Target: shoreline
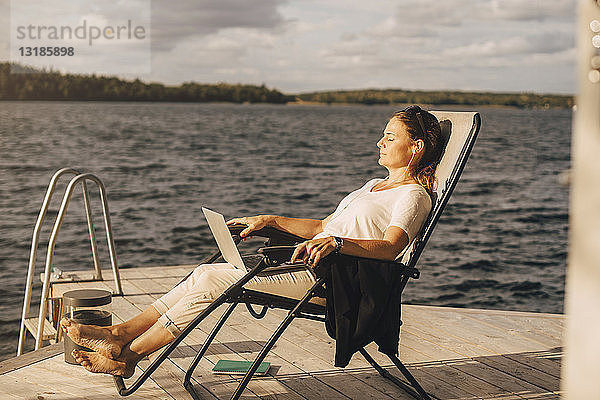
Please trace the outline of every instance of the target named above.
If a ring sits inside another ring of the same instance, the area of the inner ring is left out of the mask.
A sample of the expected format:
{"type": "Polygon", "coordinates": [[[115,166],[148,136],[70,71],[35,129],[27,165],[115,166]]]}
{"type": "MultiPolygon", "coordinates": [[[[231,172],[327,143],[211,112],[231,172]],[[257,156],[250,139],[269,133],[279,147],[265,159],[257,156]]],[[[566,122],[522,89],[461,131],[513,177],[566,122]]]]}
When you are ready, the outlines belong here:
{"type": "MultiPolygon", "coordinates": [[[[347,107],[352,106],[383,107],[400,107],[409,105],[414,103],[402,103],[372,104],[345,102],[333,102],[329,103],[323,102],[305,101],[299,100],[291,102],[281,103],[257,102],[235,102],[217,101],[213,102],[209,101],[175,101],[153,100],[107,100],[95,99],[97,100],[77,99],[0,99],[0,102],[55,102],[92,103],[140,103],[147,104],[152,103],[175,104],[192,104],[231,105],[248,106],[261,105],[284,106],[320,106],[324,107],[339,106],[347,107]]],[[[498,109],[531,110],[568,110],[573,107],[521,107],[512,105],[496,104],[461,104],[451,103],[447,104],[415,103],[429,109],[434,109],[437,107],[442,107],[454,109],[480,107],[498,109]]]]}

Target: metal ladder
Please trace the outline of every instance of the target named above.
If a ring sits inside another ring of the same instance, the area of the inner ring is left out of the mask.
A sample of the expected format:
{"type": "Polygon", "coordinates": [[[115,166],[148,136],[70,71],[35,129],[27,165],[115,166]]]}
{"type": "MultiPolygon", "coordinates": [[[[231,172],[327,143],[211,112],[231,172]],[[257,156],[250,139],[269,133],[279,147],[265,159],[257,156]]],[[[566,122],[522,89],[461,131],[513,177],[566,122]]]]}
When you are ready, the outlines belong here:
{"type": "Polygon", "coordinates": [[[101,180],[95,175],[88,173],[83,174],[73,168],[64,168],[57,171],[52,177],[48,186],[44,200],[35,225],[32,240],[25,293],[17,352],[17,356],[22,354],[27,330],[36,338],[35,351],[42,346],[44,340],[59,339],[55,328],[47,319],[49,296],[52,272],[52,263],[57,237],[74,190],[77,185],[81,183],[95,272],[92,281],[103,281],[99,260],[87,183],[91,181],[97,185],[103,209],[104,222],[106,233],[110,258],[115,284],[115,295],[123,295],[116,255],[105,187],[101,180]],[[40,231],[57,183],[62,175],[75,175],[70,181],[65,190],[60,208],[53,226],[49,239],[44,274],[42,275],[43,283],[39,314],[36,318],[29,316],[33,282],[40,231]]]}

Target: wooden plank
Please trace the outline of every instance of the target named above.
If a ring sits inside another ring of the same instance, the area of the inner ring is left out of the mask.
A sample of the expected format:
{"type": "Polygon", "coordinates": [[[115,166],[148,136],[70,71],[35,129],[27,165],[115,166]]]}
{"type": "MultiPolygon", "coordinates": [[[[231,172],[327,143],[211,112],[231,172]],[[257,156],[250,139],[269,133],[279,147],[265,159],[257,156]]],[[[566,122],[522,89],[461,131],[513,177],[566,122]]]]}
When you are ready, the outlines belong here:
{"type": "Polygon", "coordinates": [[[123,280],[122,285],[125,298],[135,303],[138,307],[143,308],[151,304],[155,301],[155,297],[151,296],[144,288],[138,285],[139,279],[134,279],[130,280],[123,280]]]}
{"type": "MultiPolygon", "coordinates": [[[[111,308],[113,315],[122,322],[128,321],[137,315],[142,311],[123,296],[114,296],[112,299],[111,308]]],[[[115,324],[115,321],[112,323],[115,324]]]]}
{"type": "MultiPolygon", "coordinates": [[[[404,390],[393,383],[389,380],[383,377],[373,368],[368,368],[351,369],[345,368],[342,372],[351,376],[377,389],[387,395],[395,399],[404,399],[409,400],[414,398],[404,390]]],[[[400,373],[396,370],[391,374],[399,377],[400,373]]],[[[405,379],[401,378],[405,382],[408,384],[405,379]]],[[[353,395],[357,397],[357,394],[353,395]]]]}
{"type": "Polygon", "coordinates": [[[95,281],[91,282],[80,282],[79,284],[81,288],[92,289],[101,289],[106,290],[112,293],[113,295],[115,292],[115,288],[105,281],[95,281]]]}
{"type": "MultiPolygon", "coordinates": [[[[361,377],[347,373],[345,370],[339,369],[318,371],[311,373],[316,378],[351,398],[370,399],[380,399],[401,398],[405,394],[399,389],[392,395],[390,395],[374,388],[364,381],[368,378],[364,376],[361,377]]],[[[371,372],[368,376],[372,376],[371,372]]],[[[388,390],[388,394],[392,391],[388,390]]]]}
{"type": "Polygon", "coordinates": [[[557,323],[560,324],[564,321],[565,317],[563,314],[541,313],[536,312],[518,311],[506,310],[484,309],[462,308],[443,306],[417,305],[407,304],[403,304],[402,309],[409,309],[418,312],[419,310],[423,310],[435,312],[447,312],[466,313],[472,315],[478,314],[497,315],[503,315],[527,317],[544,318],[557,323]]]}
{"type": "Polygon", "coordinates": [[[432,330],[427,327],[422,325],[418,326],[405,324],[407,325],[401,328],[401,336],[405,332],[409,332],[420,338],[433,342],[438,346],[453,352],[460,354],[458,358],[462,358],[481,355],[483,353],[488,354],[487,350],[482,348],[476,344],[459,337],[447,335],[443,332],[438,330],[432,330]]]}
{"type": "MultiPolygon", "coordinates": [[[[23,376],[23,374],[19,372],[5,375],[0,377],[0,386],[2,389],[2,395],[18,399],[25,399],[29,400],[34,399],[41,399],[61,397],[65,398],[65,391],[62,390],[62,387],[58,388],[51,388],[41,375],[40,379],[35,379],[30,375],[23,376]]],[[[73,395],[69,393],[68,398],[76,398],[89,399],[91,398],[84,395],[80,396],[73,395]]],[[[66,386],[67,391],[72,392],[71,388],[67,387],[66,386]]]]}
{"type": "MultiPolygon", "coordinates": [[[[564,315],[558,314],[551,314],[511,311],[493,310],[465,309],[445,307],[402,305],[405,310],[413,315],[418,315],[417,311],[423,311],[429,314],[437,312],[448,315],[447,312],[456,313],[467,319],[477,319],[481,322],[496,326],[502,329],[510,329],[513,336],[525,330],[529,335],[528,340],[536,342],[541,342],[548,347],[559,346],[562,335],[562,326],[564,319],[564,315]]],[[[411,318],[408,322],[410,323],[413,319],[411,318]]]]}
{"type": "Polygon", "coordinates": [[[51,290],[53,299],[54,298],[60,298],[65,292],[81,288],[80,284],[76,282],[67,282],[69,283],[65,283],[53,284],[51,290]]]}
{"type": "Polygon", "coordinates": [[[139,272],[147,278],[157,279],[156,278],[162,279],[168,277],[173,278],[180,280],[182,279],[197,266],[195,265],[188,266],[182,266],[160,267],[150,267],[140,268],[139,272]]]}
{"type": "Polygon", "coordinates": [[[276,377],[278,381],[282,382],[297,393],[308,399],[335,400],[343,400],[350,398],[322,382],[313,376],[304,373],[298,374],[281,374],[277,373],[276,377]]]}
{"type": "Polygon", "coordinates": [[[444,363],[421,369],[421,371],[447,383],[465,392],[469,393],[477,398],[491,398],[512,399],[519,399],[519,397],[499,387],[465,373],[444,363]]]}
{"type": "MultiPolygon", "coordinates": [[[[440,399],[455,399],[468,400],[477,398],[477,397],[468,392],[442,380],[431,374],[427,374],[425,371],[433,365],[431,365],[419,367],[409,369],[415,378],[421,385],[425,391],[435,398],[440,399]]],[[[385,368],[395,375],[399,377],[398,371],[391,368],[385,368]]]]}
{"type": "Polygon", "coordinates": [[[492,384],[521,397],[528,398],[537,398],[543,395],[552,395],[552,392],[537,386],[493,368],[475,361],[468,360],[463,362],[450,363],[451,366],[467,374],[492,384]]]}
{"type": "Polygon", "coordinates": [[[479,313],[475,314],[464,313],[463,315],[467,318],[475,319],[484,324],[508,331],[512,335],[517,335],[544,345],[549,348],[554,347],[559,347],[562,342],[562,331],[557,329],[555,325],[549,323],[547,319],[542,318],[501,315],[496,314],[492,315],[479,313]]]}
{"type": "Polygon", "coordinates": [[[147,294],[155,299],[159,298],[169,291],[173,287],[165,287],[161,285],[154,284],[161,279],[156,280],[149,278],[145,278],[141,279],[132,280],[131,283],[147,294]]]}
{"type": "MultiPolygon", "coordinates": [[[[54,338],[56,334],[56,330],[52,324],[48,319],[44,318],[45,322],[44,324],[43,331],[42,340],[49,340],[54,338]]],[[[37,336],[38,329],[38,325],[39,317],[30,317],[25,320],[25,325],[27,330],[31,333],[33,337],[37,336]]]]}
{"type": "Polygon", "coordinates": [[[44,387],[48,390],[54,390],[59,389],[60,393],[70,395],[76,398],[80,398],[93,399],[102,396],[108,398],[114,398],[118,395],[115,389],[110,387],[109,377],[105,376],[96,376],[93,383],[90,378],[92,378],[92,374],[84,370],[83,367],[70,365],[63,362],[61,366],[57,361],[52,363],[41,363],[32,365],[29,369],[30,375],[26,378],[29,382],[33,381],[38,382],[40,386],[44,387]]]}
{"type": "MultiPolygon", "coordinates": [[[[159,366],[153,373],[151,377],[154,382],[175,399],[182,400],[193,400],[193,398],[183,386],[183,377],[184,373],[168,359],[159,365],[159,366]]],[[[158,350],[155,355],[148,360],[139,363],[139,367],[145,370],[153,359],[154,359],[162,352],[158,350]]],[[[211,399],[215,397],[205,390],[199,390],[203,397],[207,396],[211,399]]]]}
{"type": "Polygon", "coordinates": [[[137,267],[135,268],[126,268],[120,269],[120,276],[122,281],[125,280],[130,280],[137,279],[146,278],[146,276],[142,271],[143,268],[137,267]]]}
{"type": "Polygon", "coordinates": [[[36,351],[30,352],[17,357],[11,358],[6,360],[0,361],[0,375],[25,367],[33,363],[44,360],[48,358],[53,357],[64,352],[63,341],[55,344],[44,347],[36,351]]]}
{"type": "Polygon", "coordinates": [[[414,311],[405,311],[406,317],[411,319],[410,326],[417,326],[426,327],[426,330],[436,331],[441,334],[455,337],[471,343],[475,344],[489,354],[496,354],[525,352],[535,350],[545,350],[546,347],[537,343],[530,341],[525,338],[519,341],[507,336],[503,330],[483,324],[478,321],[466,318],[459,313],[448,312],[444,313],[435,312],[423,312],[422,309],[420,315],[414,315],[414,311]]]}
{"type": "MultiPolygon", "coordinates": [[[[65,393],[69,398],[86,399],[116,399],[120,398],[114,386],[112,377],[106,375],[89,373],[82,367],[65,363],[60,355],[31,365],[27,370],[23,369],[4,375],[0,379],[7,378],[12,379],[15,385],[4,385],[4,381],[0,381],[1,386],[8,392],[28,399],[35,398],[53,398],[53,394],[57,398],[65,398],[65,393]]],[[[163,391],[151,383],[139,389],[141,390],[131,397],[137,399],[171,399],[171,396],[165,396],[163,391]]]]}
{"type": "Polygon", "coordinates": [[[447,348],[438,344],[438,342],[422,334],[419,334],[416,330],[411,332],[410,328],[401,329],[401,347],[406,346],[424,355],[419,361],[431,361],[445,359],[454,359],[463,357],[460,353],[450,348],[447,348]]]}
{"type": "Polygon", "coordinates": [[[558,393],[559,389],[559,379],[554,376],[550,375],[531,367],[503,356],[493,356],[489,357],[481,357],[475,358],[475,360],[492,368],[496,369],[514,377],[525,381],[529,383],[542,388],[549,392],[558,393]]]}
{"type": "MultiPolygon", "coordinates": [[[[197,266],[197,264],[185,264],[183,265],[161,266],[155,266],[123,267],[119,268],[119,273],[122,279],[127,279],[143,277],[148,277],[148,274],[158,277],[170,276],[172,277],[183,276],[197,266]]],[[[52,283],[58,283],[69,282],[73,280],[73,278],[86,279],[92,276],[94,272],[90,269],[85,269],[87,270],[64,271],[62,279],[53,279],[52,283]]],[[[112,269],[103,269],[102,273],[104,281],[113,281],[113,276],[112,269]]]]}
{"type": "Polygon", "coordinates": [[[561,368],[560,358],[558,362],[554,359],[546,358],[544,354],[536,353],[524,353],[522,354],[505,354],[504,356],[511,359],[546,373],[560,379],[561,373],[560,366],[561,368]]]}

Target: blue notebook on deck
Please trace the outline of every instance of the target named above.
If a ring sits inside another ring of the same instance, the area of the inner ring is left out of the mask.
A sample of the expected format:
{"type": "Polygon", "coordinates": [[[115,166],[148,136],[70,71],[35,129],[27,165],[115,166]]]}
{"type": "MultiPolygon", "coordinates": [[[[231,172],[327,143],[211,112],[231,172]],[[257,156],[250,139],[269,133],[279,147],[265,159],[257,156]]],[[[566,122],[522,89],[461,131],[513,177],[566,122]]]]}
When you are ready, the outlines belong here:
{"type": "MultiPolygon", "coordinates": [[[[219,360],[216,365],[212,368],[213,373],[221,374],[244,375],[250,368],[253,362],[251,361],[222,360],[219,360]]],[[[270,362],[262,362],[261,363],[255,373],[255,375],[266,375],[270,367],[270,362]]]]}

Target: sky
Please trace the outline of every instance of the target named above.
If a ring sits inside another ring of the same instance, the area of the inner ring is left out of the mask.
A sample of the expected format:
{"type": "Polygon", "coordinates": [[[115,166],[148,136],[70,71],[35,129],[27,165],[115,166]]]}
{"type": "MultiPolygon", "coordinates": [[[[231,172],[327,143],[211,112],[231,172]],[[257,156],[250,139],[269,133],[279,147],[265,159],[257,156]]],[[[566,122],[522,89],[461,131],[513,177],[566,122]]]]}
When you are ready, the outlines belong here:
{"type": "MultiPolygon", "coordinates": [[[[131,61],[130,71],[115,71],[118,76],[168,84],[180,84],[184,82],[262,84],[290,93],[324,90],[373,88],[554,93],[571,94],[575,92],[575,20],[577,0],[417,0],[169,0],[113,0],[115,7],[97,20],[114,21],[118,15],[149,16],[149,47],[136,43],[143,64],[135,64],[128,57],[136,52],[113,51],[110,57],[100,58],[101,41],[94,49],[94,66],[82,61],[69,65],[61,70],[83,73],[105,72],[98,65],[126,66],[131,61]]],[[[0,0],[0,24],[4,30],[0,43],[0,60],[10,60],[10,35],[14,33],[10,24],[10,0],[0,0]]],[[[48,14],[42,4],[57,4],[57,0],[12,0],[39,5],[24,9],[33,20],[48,14]]],[[[92,59],[91,52],[85,53],[81,53],[92,59]]]]}

